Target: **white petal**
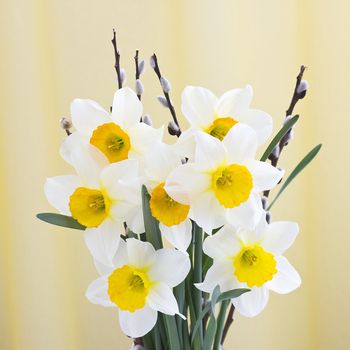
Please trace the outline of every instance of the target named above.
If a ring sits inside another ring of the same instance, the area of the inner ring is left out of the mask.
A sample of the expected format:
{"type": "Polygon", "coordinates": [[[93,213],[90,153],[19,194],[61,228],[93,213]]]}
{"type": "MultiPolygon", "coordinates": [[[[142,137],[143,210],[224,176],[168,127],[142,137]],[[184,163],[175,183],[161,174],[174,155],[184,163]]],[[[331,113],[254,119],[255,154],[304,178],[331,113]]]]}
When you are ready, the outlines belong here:
{"type": "Polygon", "coordinates": [[[200,195],[196,197],[193,201],[191,205],[189,216],[198,224],[198,226],[202,227],[207,234],[211,235],[213,229],[217,228],[221,226],[225,223],[224,212],[225,214],[225,208],[220,205],[215,196],[212,192],[205,192],[200,195]]]}
{"type": "Polygon", "coordinates": [[[157,319],[157,311],[154,310],[147,306],[134,312],[119,310],[119,320],[122,331],[127,335],[134,338],[141,337],[146,334],[155,326],[157,319]]]}
{"type": "Polygon", "coordinates": [[[253,128],[256,132],[258,137],[258,141],[259,145],[265,143],[270,136],[272,132],[272,119],[270,115],[265,112],[258,110],[249,109],[239,114],[239,121],[248,125],[253,128]]]}
{"type": "Polygon", "coordinates": [[[262,191],[269,190],[276,186],[283,176],[284,174],[284,170],[280,170],[268,163],[254,160],[249,160],[246,164],[251,174],[252,174],[254,186],[257,191],[262,191]]]}
{"type": "Polygon", "coordinates": [[[204,173],[198,172],[193,164],[185,164],[180,166],[170,173],[166,181],[165,188],[166,192],[174,199],[179,202],[185,204],[189,204],[196,196],[204,191],[209,187],[211,179],[209,175],[204,173]]]}
{"type": "Polygon", "coordinates": [[[83,146],[82,145],[72,150],[71,156],[71,160],[74,167],[83,185],[90,188],[99,188],[100,182],[100,175],[103,168],[109,164],[107,158],[96,148],[90,145],[83,146]]]}
{"type": "Polygon", "coordinates": [[[197,132],[195,135],[196,145],[195,156],[195,160],[196,168],[202,170],[213,170],[220,166],[226,159],[227,154],[226,150],[221,141],[214,137],[206,133],[202,132],[197,132]]]}
{"type": "Polygon", "coordinates": [[[131,231],[138,234],[145,232],[143,217],[142,205],[140,204],[138,205],[124,201],[121,201],[114,204],[111,208],[112,217],[116,220],[120,220],[126,222],[131,231]]]}
{"type": "Polygon", "coordinates": [[[163,127],[156,129],[144,123],[139,123],[131,127],[128,131],[131,143],[131,150],[129,154],[129,158],[135,158],[139,159],[144,155],[148,153],[150,148],[156,143],[161,141],[163,136],[163,127]]]}
{"type": "Polygon", "coordinates": [[[181,165],[181,158],[177,155],[172,147],[162,142],[156,142],[150,150],[145,156],[146,173],[147,177],[151,180],[159,183],[164,182],[167,177],[170,173],[172,171],[180,165],[181,165]]]}
{"type": "Polygon", "coordinates": [[[108,266],[95,259],[93,259],[94,265],[98,273],[102,276],[108,276],[114,271],[114,267],[110,266],[108,266]]]}
{"type": "Polygon", "coordinates": [[[252,192],[250,196],[247,201],[243,203],[236,207],[230,209],[226,209],[226,218],[230,224],[236,227],[241,226],[246,229],[251,230],[255,228],[258,224],[260,220],[262,215],[265,215],[265,211],[263,210],[261,200],[259,195],[253,192],[252,192]]]}
{"type": "Polygon", "coordinates": [[[108,276],[102,276],[91,283],[88,287],[86,292],[86,296],[89,301],[94,304],[98,304],[107,307],[111,307],[115,306],[115,304],[111,302],[107,291],[108,291],[108,276]]]}
{"type": "Polygon", "coordinates": [[[156,310],[165,314],[172,315],[179,314],[179,311],[177,302],[170,287],[163,283],[157,283],[150,291],[147,298],[147,303],[152,309],[156,310]]]}
{"type": "Polygon", "coordinates": [[[285,294],[289,293],[299,287],[301,283],[301,279],[299,274],[284,256],[280,256],[276,258],[277,264],[277,268],[278,272],[275,275],[273,279],[265,284],[267,288],[273,291],[281,294],[285,294]]]}
{"type": "Polygon", "coordinates": [[[185,253],[186,253],[187,249],[191,242],[192,236],[192,225],[190,220],[186,218],[186,220],[177,225],[171,226],[167,226],[161,223],[159,225],[161,233],[174,247],[185,253]]]}
{"type": "Polygon", "coordinates": [[[182,111],[191,126],[202,129],[210,125],[213,121],[215,117],[215,110],[214,108],[217,101],[217,97],[213,93],[207,89],[200,87],[187,86],[184,90],[182,94],[182,111]]]}
{"type": "Polygon", "coordinates": [[[65,176],[59,176],[47,178],[44,188],[45,194],[50,204],[55,208],[62,214],[67,215],[71,215],[69,207],[70,196],[72,195],[76,188],[80,186],[80,181],[78,177],[74,175],[69,175],[65,176]]]}
{"type": "Polygon", "coordinates": [[[99,227],[95,228],[87,228],[84,233],[85,242],[90,252],[95,259],[104,264],[108,266],[113,266],[113,260],[117,252],[121,238],[120,239],[120,235],[126,233],[122,222],[113,222],[110,220],[106,219],[99,227]]]}
{"type": "Polygon", "coordinates": [[[211,293],[218,284],[222,293],[223,292],[236,288],[237,288],[237,281],[234,275],[233,270],[233,266],[232,261],[228,260],[221,260],[219,261],[214,261],[213,265],[208,270],[204,280],[202,283],[196,283],[195,286],[199,289],[206,292],[211,293]]]}
{"type": "Polygon", "coordinates": [[[215,260],[220,260],[229,258],[234,256],[238,253],[241,248],[241,244],[238,238],[237,239],[236,231],[231,225],[226,225],[218,231],[215,235],[210,236],[205,239],[203,246],[203,251],[209,256],[215,260]]]}
{"type": "Polygon", "coordinates": [[[248,109],[253,97],[253,91],[251,86],[247,85],[245,88],[239,89],[234,89],[227,92],[221,96],[216,106],[216,114],[220,117],[235,117],[248,109]]]}
{"type": "Polygon", "coordinates": [[[269,296],[269,292],[267,288],[263,286],[262,288],[252,287],[251,291],[243,294],[239,297],[231,300],[239,313],[247,317],[253,317],[257,315],[264,309],[267,304],[269,296]]]}
{"type": "Polygon", "coordinates": [[[80,132],[90,136],[95,128],[102,124],[107,123],[111,121],[108,113],[96,102],[92,100],[84,99],[75,99],[71,105],[71,112],[72,122],[75,128],[80,132]]]}
{"type": "Polygon", "coordinates": [[[254,159],[258,145],[257,140],[257,135],[255,131],[250,127],[244,124],[238,124],[232,127],[223,140],[223,142],[226,147],[228,154],[229,163],[243,163],[249,159],[254,159]]]}
{"type": "Polygon", "coordinates": [[[66,137],[61,146],[59,152],[62,158],[69,164],[73,166],[71,155],[72,151],[77,147],[86,146],[89,144],[89,139],[90,138],[85,135],[78,132],[73,132],[72,134],[67,137],[66,137]]]}
{"type": "Polygon", "coordinates": [[[133,238],[127,239],[127,244],[128,262],[132,265],[138,268],[143,268],[150,267],[154,264],[156,257],[156,252],[152,245],[148,242],[143,242],[133,238]]]}
{"type": "Polygon", "coordinates": [[[142,105],[134,91],[128,87],[117,90],[114,96],[112,112],[112,117],[115,122],[123,128],[129,128],[136,124],[140,122],[140,117],[141,119],[143,109],[142,105]]]}
{"type": "Polygon", "coordinates": [[[279,255],[283,254],[293,243],[299,231],[298,223],[283,221],[279,221],[281,222],[276,222],[269,224],[263,234],[263,240],[262,245],[264,249],[274,254],[279,255]]]}
{"type": "Polygon", "coordinates": [[[183,131],[173,146],[175,152],[182,158],[187,158],[192,162],[194,161],[195,155],[196,142],[195,141],[195,134],[199,131],[195,129],[189,129],[184,131],[183,131]]]}
{"type": "Polygon", "coordinates": [[[164,248],[156,251],[156,259],[154,263],[149,271],[149,275],[152,280],[162,282],[170,287],[174,287],[181,283],[186,277],[190,269],[190,261],[188,255],[181,252],[181,251],[173,249],[166,249],[164,248]]]}

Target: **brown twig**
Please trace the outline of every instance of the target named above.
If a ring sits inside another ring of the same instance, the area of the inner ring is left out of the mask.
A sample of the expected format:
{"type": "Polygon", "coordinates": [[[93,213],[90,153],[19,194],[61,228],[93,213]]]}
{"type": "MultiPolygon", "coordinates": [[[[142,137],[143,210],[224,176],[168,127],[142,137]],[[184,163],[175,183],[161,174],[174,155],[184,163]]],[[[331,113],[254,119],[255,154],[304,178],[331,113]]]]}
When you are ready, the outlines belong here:
{"type": "MultiPolygon", "coordinates": [[[[299,73],[296,79],[296,82],[291,101],[289,106],[286,112],[286,118],[292,115],[294,109],[299,100],[305,96],[305,91],[303,92],[298,91],[300,85],[302,81],[303,75],[306,69],[305,65],[301,65],[299,73]]],[[[284,147],[288,144],[288,140],[290,139],[290,135],[292,127],[280,141],[276,148],[269,156],[270,161],[272,166],[277,167],[278,162],[282,151],[284,147]]],[[[270,191],[264,191],[264,196],[268,198],[270,191]]]]}
{"type": "MultiPolygon", "coordinates": [[[[134,57],[135,63],[135,77],[137,81],[140,77],[139,62],[139,50],[136,50],[136,53],[134,57]]],[[[141,94],[137,94],[138,97],[141,102],[141,94]]]]}
{"type": "MultiPolygon", "coordinates": [[[[168,107],[172,116],[174,122],[178,129],[177,133],[176,131],[176,135],[178,138],[181,134],[181,130],[176,114],[174,107],[172,103],[168,92],[164,91],[164,89],[162,88],[164,96],[167,102],[168,107]]],[[[153,54],[151,58],[152,60],[153,58],[154,66],[152,66],[152,67],[156,74],[162,86],[161,80],[162,76],[160,70],[156,54],[153,54]]]]}
{"type": "Polygon", "coordinates": [[[118,88],[121,89],[122,87],[122,80],[120,66],[120,53],[117,47],[116,34],[116,32],[114,28],[113,30],[113,37],[111,41],[114,49],[115,61],[114,67],[116,71],[118,82],[118,88]]]}
{"type": "Polygon", "coordinates": [[[222,346],[224,342],[227,335],[228,331],[234,320],[234,314],[235,308],[233,304],[232,303],[224,326],[223,333],[221,341],[221,344],[222,346]]]}

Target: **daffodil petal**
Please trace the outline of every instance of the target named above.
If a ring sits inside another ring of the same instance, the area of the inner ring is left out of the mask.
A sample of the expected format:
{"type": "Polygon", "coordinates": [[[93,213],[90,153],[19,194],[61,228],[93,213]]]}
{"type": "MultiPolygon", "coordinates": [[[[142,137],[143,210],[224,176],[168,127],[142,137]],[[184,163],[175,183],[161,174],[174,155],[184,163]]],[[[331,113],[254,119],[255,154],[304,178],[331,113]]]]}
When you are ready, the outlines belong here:
{"type": "Polygon", "coordinates": [[[116,90],[113,101],[112,114],[112,118],[115,122],[123,128],[129,128],[139,123],[141,118],[143,109],[142,105],[134,91],[128,87],[116,90]]]}
{"type": "Polygon", "coordinates": [[[243,124],[238,124],[231,128],[225,137],[222,142],[226,146],[228,154],[228,163],[239,164],[244,163],[245,161],[250,159],[254,159],[258,147],[257,136],[256,132],[250,126],[243,124]]]}
{"type": "Polygon", "coordinates": [[[269,190],[276,186],[283,176],[284,174],[284,170],[281,170],[265,162],[258,161],[254,160],[251,160],[245,163],[253,177],[254,186],[257,191],[262,191],[269,190]]]}
{"type": "Polygon", "coordinates": [[[205,88],[199,87],[189,86],[184,89],[182,96],[182,111],[191,126],[202,129],[211,124],[215,117],[215,106],[217,102],[217,97],[209,90],[205,88]]]}
{"type": "Polygon", "coordinates": [[[266,287],[273,291],[281,294],[285,294],[289,293],[299,287],[301,283],[301,279],[299,274],[289,262],[286,258],[282,256],[275,257],[277,263],[277,267],[276,265],[278,271],[275,275],[273,279],[265,284],[266,287]]]}
{"type": "Polygon", "coordinates": [[[206,238],[203,244],[203,250],[207,255],[216,260],[222,260],[234,256],[238,253],[241,248],[241,244],[236,234],[236,230],[230,225],[226,225],[213,235],[206,238]]]}
{"type": "Polygon", "coordinates": [[[207,234],[211,235],[213,229],[217,228],[221,226],[225,223],[224,213],[225,209],[220,205],[215,196],[212,192],[204,192],[196,197],[193,201],[191,205],[189,216],[201,227],[202,227],[207,234]]]}
{"type": "Polygon", "coordinates": [[[92,100],[86,99],[75,99],[71,104],[71,115],[73,126],[80,132],[90,136],[96,127],[110,121],[109,113],[103,109],[98,103],[92,100]]]}
{"type": "Polygon", "coordinates": [[[157,319],[157,311],[147,306],[134,312],[119,310],[119,320],[122,331],[127,335],[134,338],[140,337],[146,334],[155,326],[157,319]]]}
{"type": "Polygon", "coordinates": [[[247,85],[245,88],[239,89],[235,89],[228,91],[221,96],[217,103],[216,108],[216,114],[220,116],[226,116],[235,118],[241,113],[248,109],[253,97],[253,91],[251,86],[247,85]]]}
{"type": "Polygon", "coordinates": [[[258,224],[261,218],[261,216],[265,214],[265,212],[262,207],[261,200],[259,195],[255,193],[251,193],[251,194],[247,201],[236,207],[230,209],[226,209],[226,218],[230,224],[236,227],[241,226],[246,229],[254,229],[258,224]]]}
{"type": "Polygon", "coordinates": [[[149,271],[149,275],[152,280],[166,283],[170,287],[174,287],[181,283],[186,277],[190,269],[190,261],[188,255],[178,250],[172,249],[164,249],[156,250],[156,256],[155,261],[149,271]]]}
{"type": "Polygon", "coordinates": [[[103,276],[93,281],[88,287],[85,295],[88,300],[92,303],[101,305],[105,307],[111,307],[115,306],[110,300],[107,290],[108,290],[108,278],[107,276],[103,276]]]}
{"type": "Polygon", "coordinates": [[[80,185],[80,181],[78,177],[74,175],[68,175],[66,176],[59,176],[48,178],[47,179],[44,186],[44,191],[48,201],[55,208],[62,214],[67,215],[71,215],[69,207],[69,199],[72,194],[75,190],[80,185]]]}
{"type": "Polygon", "coordinates": [[[73,132],[72,134],[65,138],[65,139],[61,145],[59,152],[62,158],[69,164],[73,166],[72,160],[71,157],[72,151],[77,147],[85,146],[86,147],[89,143],[89,138],[85,135],[78,132],[73,132]]]}
{"type": "Polygon", "coordinates": [[[172,315],[179,314],[179,311],[177,302],[170,287],[163,282],[158,283],[151,289],[147,298],[147,303],[152,309],[156,310],[165,314],[172,315]]]}
{"type": "Polygon", "coordinates": [[[191,232],[192,228],[191,222],[188,218],[186,220],[177,225],[171,226],[167,226],[161,223],[159,225],[162,235],[176,248],[183,252],[187,252],[186,251],[191,242],[192,236],[191,232]]]}
{"type": "Polygon", "coordinates": [[[90,252],[95,259],[108,266],[113,266],[113,259],[118,249],[120,241],[120,235],[126,233],[122,222],[114,222],[110,220],[106,219],[99,227],[95,228],[87,228],[84,233],[85,242],[90,252]]]}
{"type": "Polygon", "coordinates": [[[266,306],[269,298],[269,290],[264,286],[260,288],[256,287],[252,287],[251,291],[243,294],[237,298],[233,299],[232,301],[238,312],[244,316],[249,317],[254,317],[258,315],[266,306]]]}
{"type": "Polygon", "coordinates": [[[271,116],[267,113],[259,110],[249,109],[239,114],[239,121],[248,125],[256,131],[259,145],[265,143],[270,136],[272,132],[273,125],[271,116]]]}
{"type": "Polygon", "coordinates": [[[206,274],[204,281],[201,283],[195,283],[195,286],[199,289],[208,293],[211,293],[218,284],[222,293],[223,292],[233,289],[238,287],[238,282],[235,277],[233,271],[233,262],[227,259],[227,260],[214,261],[213,265],[209,269],[206,274]]]}
{"type": "Polygon", "coordinates": [[[201,173],[196,170],[193,164],[185,164],[181,165],[169,174],[164,187],[167,193],[174,199],[180,203],[184,204],[188,204],[199,194],[207,189],[210,184],[211,179],[208,174],[201,173]]]}
{"type": "Polygon", "coordinates": [[[206,133],[202,132],[197,132],[195,135],[196,145],[195,156],[195,160],[196,168],[200,170],[210,170],[215,169],[223,163],[227,156],[226,150],[221,141],[214,137],[206,133]]]}
{"type": "Polygon", "coordinates": [[[189,129],[184,131],[183,131],[180,136],[177,140],[173,145],[174,150],[180,157],[184,158],[188,158],[190,162],[194,161],[195,155],[196,142],[195,141],[195,134],[199,131],[195,129],[189,129]]]}
{"type": "MultiPolygon", "coordinates": [[[[124,201],[121,201],[114,204],[111,208],[112,217],[116,220],[122,220],[126,222],[129,229],[135,233],[139,234],[145,232],[143,217],[142,206],[140,202],[140,204],[136,204],[124,201]]],[[[139,196],[141,197],[141,193],[139,196]]]]}
{"type": "Polygon", "coordinates": [[[94,147],[90,145],[83,146],[82,145],[72,150],[71,156],[71,160],[74,167],[81,181],[83,186],[90,188],[99,188],[100,180],[100,175],[103,168],[109,164],[107,159],[99,150],[94,147]]]}
{"type": "Polygon", "coordinates": [[[266,229],[263,234],[263,238],[262,245],[264,249],[274,254],[279,255],[283,254],[294,242],[297,235],[299,231],[298,223],[283,221],[278,222],[274,222],[268,225],[266,229]]]}
{"type": "Polygon", "coordinates": [[[154,263],[156,259],[156,252],[153,246],[148,242],[143,242],[133,238],[129,238],[127,241],[127,248],[128,260],[129,264],[133,265],[134,267],[139,268],[151,267],[154,263]]]}

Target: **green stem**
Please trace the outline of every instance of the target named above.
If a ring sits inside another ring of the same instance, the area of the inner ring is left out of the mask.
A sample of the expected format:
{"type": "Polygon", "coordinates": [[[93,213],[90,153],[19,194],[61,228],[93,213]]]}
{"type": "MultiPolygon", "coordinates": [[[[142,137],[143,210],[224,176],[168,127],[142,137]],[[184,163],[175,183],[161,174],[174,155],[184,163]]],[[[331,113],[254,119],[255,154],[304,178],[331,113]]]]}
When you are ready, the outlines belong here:
{"type": "Polygon", "coordinates": [[[217,321],[217,328],[216,333],[213,350],[220,350],[220,346],[223,332],[225,321],[227,309],[230,303],[230,300],[226,300],[222,302],[217,321]]]}
{"type": "MultiPolygon", "coordinates": [[[[203,233],[201,228],[197,224],[193,222],[193,228],[194,250],[194,267],[193,282],[198,283],[202,282],[202,274],[203,252],[202,248],[203,244],[203,233]]],[[[199,289],[192,285],[193,291],[194,305],[195,309],[196,319],[201,315],[202,309],[202,293],[199,289]]],[[[196,339],[198,337],[201,349],[203,345],[203,329],[202,325],[200,325],[198,333],[196,336],[196,339]]]]}

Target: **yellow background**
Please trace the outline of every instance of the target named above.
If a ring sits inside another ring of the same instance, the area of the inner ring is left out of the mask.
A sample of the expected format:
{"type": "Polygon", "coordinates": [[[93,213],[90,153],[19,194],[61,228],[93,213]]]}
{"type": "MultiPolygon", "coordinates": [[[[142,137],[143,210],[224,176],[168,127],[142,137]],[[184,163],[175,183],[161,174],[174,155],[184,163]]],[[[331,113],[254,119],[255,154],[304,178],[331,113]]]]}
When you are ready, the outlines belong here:
{"type": "MultiPolygon", "coordinates": [[[[74,97],[94,98],[108,109],[116,86],[112,48],[110,44],[112,27],[117,27],[123,67],[128,71],[128,85],[134,86],[133,55],[136,48],[141,49],[141,56],[147,59],[155,51],[158,55],[161,69],[173,84],[172,97],[180,114],[180,92],[186,84],[207,86],[219,95],[230,88],[252,84],[255,92],[254,106],[267,111],[273,116],[276,130],[280,127],[284,113],[287,108],[300,64],[309,66],[305,76],[310,83],[310,92],[294,111],[302,114],[293,141],[286,150],[280,164],[289,171],[316,143],[322,142],[324,146],[316,161],[290,187],[273,210],[273,218],[299,221],[301,229],[300,236],[287,255],[303,276],[303,283],[300,289],[288,296],[273,294],[266,310],[253,320],[237,316],[225,349],[316,349],[349,349],[350,275],[349,183],[350,71],[349,21],[350,3],[346,0],[215,0],[180,0],[176,1],[128,0],[2,0],[0,11],[0,46],[1,176],[0,309],[0,350],[60,350],[127,349],[130,342],[120,331],[115,311],[90,304],[84,297],[86,287],[97,275],[80,233],[47,225],[33,218],[37,212],[52,211],[42,193],[45,177],[68,173],[72,170],[58,157],[58,148],[65,135],[58,125],[59,117],[69,115],[69,104],[74,97]]],[[[154,96],[161,92],[153,72],[148,68],[143,78],[147,95],[144,99],[146,111],[150,113],[158,126],[169,121],[169,113],[155,102],[154,96]]]]}

